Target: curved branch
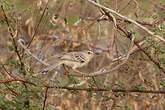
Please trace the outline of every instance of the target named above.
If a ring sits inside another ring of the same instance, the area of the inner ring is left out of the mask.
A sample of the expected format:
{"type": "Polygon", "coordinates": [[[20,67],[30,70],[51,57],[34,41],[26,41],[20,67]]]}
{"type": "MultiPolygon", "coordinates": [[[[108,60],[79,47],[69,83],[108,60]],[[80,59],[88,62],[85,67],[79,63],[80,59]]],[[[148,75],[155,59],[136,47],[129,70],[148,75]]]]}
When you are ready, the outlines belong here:
{"type": "Polygon", "coordinates": [[[160,36],[155,34],[155,33],[151,31],[147,28],[143,26],[137,22],[127,17],[122,15],[119,13],[115,11],[100,4],[95,2],[92,0],[86,0],[89,2],[100,8],[104,9],[112,13],[113,14],[114,14],[130,22],[134,24],[140,28],[145,31],[152,36],[160,40],[161,42],[162,40],[165,44],[165,39],[164,38],[160,36]]]}

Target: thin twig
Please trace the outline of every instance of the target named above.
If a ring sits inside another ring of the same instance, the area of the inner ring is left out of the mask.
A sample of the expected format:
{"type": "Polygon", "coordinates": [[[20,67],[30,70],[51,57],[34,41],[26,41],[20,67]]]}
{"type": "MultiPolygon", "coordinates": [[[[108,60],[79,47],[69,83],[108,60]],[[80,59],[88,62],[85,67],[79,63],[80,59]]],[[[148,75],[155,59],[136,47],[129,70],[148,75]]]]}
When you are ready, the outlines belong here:
{"type": "Polygon", "coordinates": [[[12,90],[14,89],[9,87],[11,86],[7,86],[9,85],[5,83],[4,85],[5,85],[8,90],[12,92],[13,95],[18,96],[20,94],[14,90],[12,90]]]}
{"type": "Polygon", "coordinates": [[[24,69],[24,63],[23,62],[20,54],[16,43],[15,38],[17,35],[17,30],[14,36],[13,32],[12,34],[12,30],[8,20],[8,18],[3,7],[3,5],[1,5],[1,7],[3,14],[5,18],[6,23],[8,27],[11,38],[14,48],[14,50],[17,55],[20,62],[21,68],[23,71],[24,69]]]}
{"type": "Polygon", "coordinates": [[[34,39],[36,34],[37,34],[38,30],[39,27],[43,18],[46,11],[48,7],[49,0],[48,0],[42,14],[36,27],[33,35],[32,38],[27,46],[27,48],[29,48],[34,39]]]}
{"type": "MultiPolygon", "coordinates": [[[[110,40],[108,44],[108,53],[111,54],[113,53],[113,49],[114,39],[115,33],[117,26],[116,18],[110,13],[108,12],[104,9],[100,8],[100,11],[105,15],[108,17],[108,21],[110,22],[113,21],[114,23],[112,31],[112,36],[111,34],[112,38],[110,38],[110,40]]],[[[111,74],[107,74],[103,83],[103,86],[107,86],[107,80],[108,82],[109,76],[111,74]]],[[[104,98],[103,96],[100,100],[99,105],[99,107],[102,103],[104,99],[104,98]]],[[[104,92],[106,91],[102,92],[102,96],[105,95],[106,92],[104,92]]],[[[100,3],[99,0],[97,0],[97,3],[100,3]]]]}
{"type": "Polygon", "coordinates": [[[147,28],[143,26],[137,22],[125,16],[124,16],[117,12],[113,10],[102,5],[97,3],[92,0],[86,0],[89,2],[100,8],[104,9],[112,13],[113,14],[114,14],[124,19],[124,20],[128,20],[126,21],[130,22],[134,24],[145,31],[152,36],[164,42],[165,44],[165,39],[164,38],[159,36],[160,35],[157,35],[153,32],[151,31],[147,28]]]}
{"type": "Polygon", "coordinates": [[[162,67],[161,66],[159,63],[160,62],[155,61],[145,50],[141,48],[137,42],[134,42],[134,43],[140,50],[141,51],[147,56],[150,60],[151,61],[164,73],[165,73],[165,69],[162,67]]]}
{"type": "MultiPolygon", "coordinates": [[[[143,45],[145,41],[143,41],[139,43],[138,43],[134,41],[134,43],[136,47],[134,47],[132,51],[133,51],[138,48],[138,49],[144,53],[149,59],[149,60],[155,64],[163,73],[165,73],[165,69],[162,67],[161,66],[159,63],[160,62],[155,61],[144,49],[144,48],[141,47],[142,43],[143,45]]],[[[127,31],[125,31],[118,25],[117,24],[118,29],[124,33],[127,38],[131,39],[132,35],[133,34],[127,31]]]]}
{"type": "Polygon", "coordinates": [[[1,63],[2,67],[4,70],[7,76],[7,77],[12,78],[14,79],[15,77],[6,69],[5,65],[1,63]]]}
{"type": "Polygon", "coordinates": [[[133,0],[129,0],[127,4],[122,8],[118,11],[121,13],[123,11],[127,8],[128,8],[128,4],[129,6],[130,4],[132,1],[133,0]]]}
{"type": "MultiPolygon", "coordinates": [[[[113,14],[109,13],[108,15],[111,17],[114,24],[115,29],[117,26],[117,24],[115,16],[113,14]]],[[[100,8],[100,11],[103,15],[106,14],[106,10],[102,8],[100,8]]],[[[99,0],[96,0],[97,3],[100,3],[99,0]]]]}
{"type": "Polygon", "coordinates": [[[110,70],[108,69],[103,68],[96,72],[95,72],[88,74],[83,74],[84,77],[89,77],[101,75],[107,74],[116,70],[120,67],[127,62],[127,60],[129,57],[132,51],[133,44],[134,42],[134,38],[132,38],[131,45],[129,50],[125,58],[124,57],[124,61],[118,65],[111,69],[110,70]]]}
{"type": "Polygon", "coordinates": [[[46,86],[44,87],[53,88],[60,89],[73,90],[82,91],[86,91],[91,92],[91,91],[95,92],[104,91],[108,91],[116,93],[120,92],[123,93],[144,93],[159,94],[165,94],[165,91],[163,90],[143,90],[129,89],[113,89],[99,88],[81,88],[75,87],[77,88],[73,87],[61,86],[46,86]]]}
{"type": "Polygon", "coordinates": [[[73,87],[61,86],[50,86],[46,85],[44,86],[40,86],[30,82],[24,81],[26,80],[22,80],[10,79],[12,80],[8,80],[2,81],[0,79],[0,83],[8,83],[18,81],[31,84],[35,86],[41,87],[52,88],[60,89],[73,90],[81,91],[85,91],[92,92],[90,91],[96,92],[105,91],[109,92],[108,91],[116,93],[120,92],[123,93],[144,93],[159,94],[165,94],[165,91],[163,90],[143,90],[129,89],[114,89],[100,88],[81,88],[75,87],[77,88],[73,87]]]}
{"type": "Polygon", "coordinates": [[[22,43],[25,42],[23,39],[19,39],[18,42],[23,49],[30,55],[42,64],[46,66],[49,66],[49,64],[43,61],[36,56],[31,53],[29,49],[27,49],[25,45],[22,43]]]}
{"type": "Polygon", "coordinates": [[[48,91],[48,89],[50,88],[46,87],[44,100],[43,103],[43,109],[41,110],[45,110],[46,103],[48,91]]]}
{"type": "Polygon", "coordinates": [[[31,82],[21,79],[16,78],[14,79],[10,79],[4,80],[0,80],[0,83],[6,83],[17,82],[21,82],[30,84],[35,86],[35,84],[31,82]]]}

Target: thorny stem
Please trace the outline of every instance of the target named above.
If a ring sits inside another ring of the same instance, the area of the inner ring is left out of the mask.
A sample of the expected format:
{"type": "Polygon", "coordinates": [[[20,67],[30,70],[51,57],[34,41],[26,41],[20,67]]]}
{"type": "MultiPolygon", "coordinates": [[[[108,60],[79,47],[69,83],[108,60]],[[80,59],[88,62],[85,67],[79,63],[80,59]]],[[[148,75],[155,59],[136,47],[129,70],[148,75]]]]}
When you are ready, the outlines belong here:
{"type": "MultiPolygon", "coordinates": [[[[17,35],[13,35],[12,30],[10,25],[6,14],[4,10],[3,5],[1,5],[1,7],[3,14],[5,18],[6,23],[8,27],[11,38],[14,48],[14,50],[17,55],[20,62],[21,70],[24,70],[24,64],[22,60],[21,56],[18,49],[16,42],[14,38],[14,36],[15,36],[17,35]]],[[[25,72],[22,73],[25,75],[25,72]]]]}

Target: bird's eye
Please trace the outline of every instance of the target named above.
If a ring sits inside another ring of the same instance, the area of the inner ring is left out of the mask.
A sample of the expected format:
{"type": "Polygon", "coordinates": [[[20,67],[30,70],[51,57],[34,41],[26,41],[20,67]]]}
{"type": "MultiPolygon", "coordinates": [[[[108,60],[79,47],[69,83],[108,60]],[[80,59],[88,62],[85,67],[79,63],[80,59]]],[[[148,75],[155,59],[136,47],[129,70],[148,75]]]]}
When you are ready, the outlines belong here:
{"type": "Polygon", "coordinates": [[[79,62],[83,63],[86,61],[82,60],[79,62]]]}
{"type": "Polygon", "coordinates": [[[90,51],[88,51],[88,54],[92,54],[92,52],[90,51]]]}

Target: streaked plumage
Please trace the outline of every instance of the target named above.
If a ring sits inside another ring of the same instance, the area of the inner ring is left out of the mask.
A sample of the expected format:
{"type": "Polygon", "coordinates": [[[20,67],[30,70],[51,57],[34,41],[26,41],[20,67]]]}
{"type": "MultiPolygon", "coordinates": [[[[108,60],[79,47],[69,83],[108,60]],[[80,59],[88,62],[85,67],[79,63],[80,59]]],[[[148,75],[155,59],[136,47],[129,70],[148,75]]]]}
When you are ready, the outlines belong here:
{"type": "Polygon", "coordinates": [[[51,65],[43,70],[44,73],[48,71],[50,71],[54,69],[58,66],[62,64],[63,64],[72,68],[73,69],[80,68],[88,64],[91,59],[93,58],[94,54],[92,51],[80,51],[76,52],[72,52],[66,53],[64,55],[60,56],[59,61],[55,64],[51,65]]]}

